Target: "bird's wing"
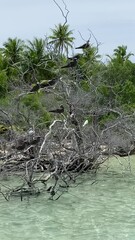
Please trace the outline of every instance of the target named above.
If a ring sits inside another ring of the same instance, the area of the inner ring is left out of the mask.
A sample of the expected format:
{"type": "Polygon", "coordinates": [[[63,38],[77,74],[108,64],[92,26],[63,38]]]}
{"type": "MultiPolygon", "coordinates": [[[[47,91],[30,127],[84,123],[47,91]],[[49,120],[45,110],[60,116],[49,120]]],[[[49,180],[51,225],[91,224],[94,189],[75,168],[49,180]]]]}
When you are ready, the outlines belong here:
{"type": "Polygon", "coordinates": [[[32,90],[31,88],[30,92],[34,92],[38,91],[40,87],[39,84],[35,84],[34,86],[33,84],[32,90]]]}

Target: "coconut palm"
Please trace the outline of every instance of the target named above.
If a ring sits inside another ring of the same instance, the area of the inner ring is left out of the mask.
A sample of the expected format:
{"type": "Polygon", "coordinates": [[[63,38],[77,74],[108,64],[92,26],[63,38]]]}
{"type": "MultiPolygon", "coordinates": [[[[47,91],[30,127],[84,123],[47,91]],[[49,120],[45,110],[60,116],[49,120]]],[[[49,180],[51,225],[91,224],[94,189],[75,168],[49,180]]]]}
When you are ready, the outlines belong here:
{"type": "Polygon", "coordinates": [[[74,37],[72,37],[73,31],[71,30],[69,30],[69,25],[67,24],[61,25],[63,24],[58,24],[54,29],[50,29],[52,30],[52,34],[49,38],[52,40],[49,43],[54,45],[55,50],[61,55],[65,52],[68,57],[68,54],[69,48],[72,48],[72,44],[74,39],[74,37]]]}
{"type": "Polygon", "coordinates": [[[122,63],[128,60],[129,60],[130,57],[134,55],[134,54],[130,52],[131,53],[127,53],[127,46],[122,46],[124,45],[120,46],[118,46],[115,50],[114,48],[114,52],[113,57],[111,57],[108,55],[107,55],[111,60],[113,63],[118,63],[116,62],[121,63],[122,63]]]}
{"type": "Polygon", "coordinates": [[[28,43],[25,47],[25,51],[24,56],[23,66],[25,74],[25,78],[28,79],[33,82],[37,82],[45,78],[52,77],[50,69],[51,63],[52,65],[50,58],[49,60],[49,55],[47,51],[46,53],[46,41],[42,39],[34,38],[34,40],[32,41],[28,41],[28,43]]]}
{"type": "Polygon", "coordinates": [[[8,40],[4,43],[2,48],[0,49],[1,55],[2,53],[3,64],[6,71],[6,73],[9,79],[12,80],[18,79],[19,77],[21,66],[21,61],[23,53],[24,47],[24,43],[21,39],[15,38],[8,38],[8,40]]]}
{"type": "Polygon", "coordinates": [[[23,51],[24,42],[20,39],[14,38],[15,39],[9,38],[8,37],[8,41],[3,44],[4,47],[1,50],[3,55],[7,60],[10,65],[11,63],[11,65],[16,63],[20,61],[21,55],[23,51]]]}
{"type": "Polygon", "coordinates": [[[26,55],[28,59],[30,59],[34,66],[35,65],[40,64],[44,61],[45,57],[45,41],[42,39],[33,38],[35,39],[32,41],[29,40],[27,45],[25,46],[26,48],[26,52],[25,56],[26,55]]]}

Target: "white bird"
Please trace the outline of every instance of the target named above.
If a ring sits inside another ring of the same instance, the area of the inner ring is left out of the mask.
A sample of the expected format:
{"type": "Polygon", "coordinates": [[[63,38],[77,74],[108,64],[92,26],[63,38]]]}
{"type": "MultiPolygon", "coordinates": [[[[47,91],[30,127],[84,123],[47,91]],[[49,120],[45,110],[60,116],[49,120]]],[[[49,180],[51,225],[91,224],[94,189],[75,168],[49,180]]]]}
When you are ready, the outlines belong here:
{"type": "Polygon", "coordinates": [[[31,127],[28,131],[28,135],[34,135],[35,134],[35,130],[32,128],[31,127]]]}
{"type": "Polygon", "coordinates": [[[88,119],[86,119],[83,124],[82,127],[86,126],[88,123],[88,119]]]}

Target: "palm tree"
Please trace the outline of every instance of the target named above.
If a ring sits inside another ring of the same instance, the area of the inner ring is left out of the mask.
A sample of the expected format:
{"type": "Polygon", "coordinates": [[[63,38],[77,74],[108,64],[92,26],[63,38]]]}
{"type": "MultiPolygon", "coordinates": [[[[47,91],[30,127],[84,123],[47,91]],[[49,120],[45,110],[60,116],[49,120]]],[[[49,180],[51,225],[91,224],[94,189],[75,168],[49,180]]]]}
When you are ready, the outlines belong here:
{"type": "Polygon", "coordinates": [[[20,61],[21,55],[23,51],[24,43],[21,39],[13,38],[15,39],[9,38],[8,37],[8,41],[3,44],[4,47],[1,49],[3,56],[7,59],[8,63],[12,65],[20,61]]]}
{"type": "Polygon", "coordinates": [[[34,66],[35,65],[40,64],[44,61],[45,57],[45,40],[41,39],[34,38],[34,40],[32,41],[28,40],[28,45],[24,46],[26,47],[26,55],[28,59],[30,59],[34,66]]]}
{"type": "Polygon", "coordinates": [[[127,55],[127,46],[125,46],[121,45],[123,46],[118,46],[118,48],[114,49],[114,56],[118,59],[122,60],[123,61],[129,60],[130,56],[134,55],[132,53],[128,53],[127,55]]]}
{"type": "Polygon", "coordinates": [[[72,44],[74,39],[74,37],[72,37],[73,31],[71,30],[69,30],[69,25],[67,24],[61,25],[63,24],[57,24],[59,25],[54,27],[56,28],[50,30],[52,30],[52,34],[49,38],[52,40],[49,43],[54,45],[55,50],[58,51],[58,52],[61,56],[64,52],[64,50],[67,56],[68,56],[69,47],[70,48],[72,48],[72,44]]]}
{"type": "Polygon", "coordinates": [[[7,75],[10,80],[14,80],[19,78],[19,76],[21,68],[21,61],[23,53],[24,47],[24,43],[21,39],[15,38],[8,38],[8,40],[4,43],[2,49],[1,47],[0,51],[2,55],[4,68],[5,68],[6,72],[7,75]]]}
{"type": "Polygon", "coordinates": [[[38,74],[39,76],[41,72],[44,67],[45,61],[45,41],[42,39],[33,38],[35,39],[32,41],[28,40],[28,44],[25,47],[24,62],[24,66],[25,70],[27,69],[25,76],[27,79],[27,76],[29,80],[29,77],[32,81],[33,82],[37,81],[38,74]]]}
{"type": "Polygon", "coordinates": [[[111,60],[113,63],[122,63],[126,61],[129,61],[129,59],[133,54],[134,56],[134,54],[130,52],[131,53],[127,53],[127,46],[122,46],[124,45],[120,46],[118,46],[115,50],[114,48],[114,52],[113,57],[111,57],[108,55],[107,55],[111,60]]]}
{"type": "Polygon", "coordinates": [[[50,70],[50,67],[52,63],[50,59],[49,60],[49,55],[47,51],[46,53],[46,41],[41,38],[40,39],[36,38],[35,37],[33,41],[28,41],[28,43],[25,47],[24,57],[23,66],[25,74],[25,79],[35,83],[45,78],[52,77],[53,77],[50,70]]]}

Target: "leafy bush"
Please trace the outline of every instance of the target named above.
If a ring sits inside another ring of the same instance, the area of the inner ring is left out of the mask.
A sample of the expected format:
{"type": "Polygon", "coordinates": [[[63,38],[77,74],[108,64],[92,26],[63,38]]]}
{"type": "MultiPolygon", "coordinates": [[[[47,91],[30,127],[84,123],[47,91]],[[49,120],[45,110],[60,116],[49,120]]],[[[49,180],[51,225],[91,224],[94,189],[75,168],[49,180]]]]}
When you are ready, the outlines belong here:
{"type": "Polygon", "coordinates": [[[33,94],[27,95],[24,97],[23,96],[22,102],[25,106],[31,110],[36,111],[40,109],[41,108],[41,104],[39,100],[39,94],[37,93],[33,94]]]}
{"type": "Polygon", "coordinates": [[[1,71],[0,74],[0,98],[5,97],[8,91],[8,87],[7,76],[5,72],[6,71],[1,71]]]}

